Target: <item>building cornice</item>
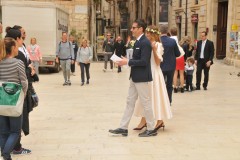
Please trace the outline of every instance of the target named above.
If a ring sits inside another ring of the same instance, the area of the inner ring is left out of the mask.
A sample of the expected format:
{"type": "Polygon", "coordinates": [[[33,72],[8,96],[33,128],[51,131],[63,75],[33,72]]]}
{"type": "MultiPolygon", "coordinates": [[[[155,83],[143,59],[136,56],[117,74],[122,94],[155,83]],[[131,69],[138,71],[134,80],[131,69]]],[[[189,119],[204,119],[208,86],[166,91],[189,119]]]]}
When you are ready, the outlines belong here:
{"type": "Polygon", "coordinates": [[[178,13],[183,12],[184,12],[184,9],[182,8],[178,8],[174,10],[174,11],[178,13]]]}

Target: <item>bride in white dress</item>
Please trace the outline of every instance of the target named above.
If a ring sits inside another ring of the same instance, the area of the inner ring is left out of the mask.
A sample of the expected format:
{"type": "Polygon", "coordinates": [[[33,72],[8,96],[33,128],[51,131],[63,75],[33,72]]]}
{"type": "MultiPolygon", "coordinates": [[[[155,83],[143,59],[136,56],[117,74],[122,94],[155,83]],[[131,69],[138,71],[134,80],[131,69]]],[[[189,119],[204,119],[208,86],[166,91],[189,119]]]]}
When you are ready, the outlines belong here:
{"type": "MultiPolygon", "coordinates": [[[[161,62],[164,61],[162,56],[164,53],[162,43],[160,43],[160,38],[159,40],[160,33],[157,27],[155,26],[150,26],[146,28],[145,36],[150,40],[150,41],[152,45],[151,66],[152,76],[153,80],[151,83],[151,91],[152,105],[154,113],[155,118],[157,122],[155,129],[156,130],[163,128],[163,131],[165,126],[163,120],[172,118],[172,114],[169,100],[167,92],[166,86],[160,65],[161,62]]],[[[135,106],[135,110],[134,115],[142,118],[140,124],[133,130],[140,130],[146,127],[146,121],[144,117],[143,110],[140,102],[138,98],[135,106]]]]}

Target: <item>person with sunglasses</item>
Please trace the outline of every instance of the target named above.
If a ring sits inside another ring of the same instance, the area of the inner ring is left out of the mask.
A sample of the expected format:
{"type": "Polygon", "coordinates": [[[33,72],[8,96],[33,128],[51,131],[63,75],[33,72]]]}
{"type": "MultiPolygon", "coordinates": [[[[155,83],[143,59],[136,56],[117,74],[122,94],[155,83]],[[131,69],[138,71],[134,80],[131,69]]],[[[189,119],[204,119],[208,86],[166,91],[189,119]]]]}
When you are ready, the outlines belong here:
{"type": "Polygon", "coordinates": [[[131,67],[130,76],[130,84],[128,92],[127,103],[123,116],[120,123],[120,127],[114,130],[110,129],[109,132],[115,134],[120,134],[124,136],[128,136],[128,127],[132,116],[134,111],[136,101],[139,97],[143,110],[146,120],[147,126],[147,130],[139,134],[139,137],[144,137],[157,136],[157,131],[153,128],[155,127],[151,96],[151,83],[148,83],[153,80],[152,76],[151,67],[151,62],[150,64],[151,57],[152,47],[150,42],[144,34],[145,30],[147,26],[144,20],[139,19],[134,21],[132,25],[131,31],[133,36],[137,38],[133,48],[133,58],[129,60],[129,59],[122,57],[122,60],[116,63],[120,66],[127,65],[131,67]]]}

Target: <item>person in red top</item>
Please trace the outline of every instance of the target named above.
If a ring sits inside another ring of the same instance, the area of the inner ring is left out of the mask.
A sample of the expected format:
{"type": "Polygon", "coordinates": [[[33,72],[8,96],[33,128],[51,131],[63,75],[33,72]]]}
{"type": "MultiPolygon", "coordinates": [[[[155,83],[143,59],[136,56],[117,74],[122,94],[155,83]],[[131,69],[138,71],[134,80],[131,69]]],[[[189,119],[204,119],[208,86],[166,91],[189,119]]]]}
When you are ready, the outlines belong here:
{"type": "Polygon", "coordinates": [[[30,44],[27,48],[29,55],[31,61],[32,61],[36,74],[39,74],[39,64],[42,63],[42,55],[40,51],[40,46],[36,44],[36,38],[31,38],[30,43],[30,44]]]}
{"type": "MultiPolygon", "coordinates": [[[[185,65],[184,56],[180,56],[176,58],[176,66],[173,79],[174,91],[174,93],[177,93],[178,92],[178,88],[179,86],[179,88],[182,94],[183,92],[184,94],[184,73],[185,65]],[[178,74],[180,78],[180,85],[178,86],[178,74]]],[[[177,28],[176,27],[172,27],[170,30],[171,37],[169,38],[173,38],[176,42],[178,44],[177,32],[177,28]]],[[[182,47],[178,45],[179,48],[182,47]]]]}

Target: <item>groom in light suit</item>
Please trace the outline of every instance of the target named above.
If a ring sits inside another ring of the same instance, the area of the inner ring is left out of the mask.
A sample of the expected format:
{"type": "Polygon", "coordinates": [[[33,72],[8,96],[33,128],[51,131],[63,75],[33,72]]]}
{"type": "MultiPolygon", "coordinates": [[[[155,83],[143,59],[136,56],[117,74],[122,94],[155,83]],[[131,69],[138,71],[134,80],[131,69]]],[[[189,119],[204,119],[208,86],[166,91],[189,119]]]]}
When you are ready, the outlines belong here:
{"type": "Polygon", "coordinates": [[[139,137],[145,137],[156,136],[157,132],[154,129],[154,117],[151,102],[149,82],[152,81],[151,67],[150,62],[152,49],[150,41],[145,37],[144,32],[147,26],[143,20],[136,20],[132,25],[131,31],[133,36],[136,38],[136,41],[133,48],[133,58],[129,60],[123,57],[121,61],[118,62],[118,66],[127,65],[131,67],[130,78],[130,85],[128,93],[126,109],[125,110],[120,124],[120,128],[113,130],[109,130],[110,133],[117,134],[121,134],[124,136],[128,136],[128,126],[134,111],[135,103],[138,97],[139,97],[141,103],[144,109],[144,114],[146,119],[147,125],[147,130],[139,134],[139,137]]]}

